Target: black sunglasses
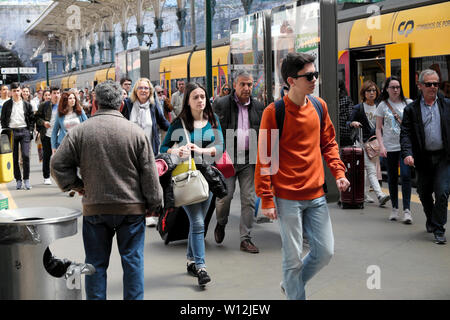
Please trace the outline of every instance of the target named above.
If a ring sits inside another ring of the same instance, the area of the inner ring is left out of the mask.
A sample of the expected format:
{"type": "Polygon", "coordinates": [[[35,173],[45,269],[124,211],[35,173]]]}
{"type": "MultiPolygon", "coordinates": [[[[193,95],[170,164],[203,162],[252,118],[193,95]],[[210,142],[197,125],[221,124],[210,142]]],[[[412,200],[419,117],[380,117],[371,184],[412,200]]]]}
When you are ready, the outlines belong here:
{"type": "Polygon", "coordinates": [[[230,89],[228,88],[224,88],[223,91],[230,91],[230,89]]]}
{"type": "Polygon", "coordinates": [[[317,72],[309,72],[305,74],[301,75],[290,76],[293,77],[291,78],[297,79],[301,77],[307,77],[305,78],[309,81],[312,81],[314,77],[315,78],[318,79],[319,73],[319,72],[315,71],[317,72]]]}
{"type": "Polygon", "coordinates": [[[426,87],[430,87],[434,86],[435,87],[439,87],[439,83],[437,82],[424,82],[424,84],[426,87]]]}

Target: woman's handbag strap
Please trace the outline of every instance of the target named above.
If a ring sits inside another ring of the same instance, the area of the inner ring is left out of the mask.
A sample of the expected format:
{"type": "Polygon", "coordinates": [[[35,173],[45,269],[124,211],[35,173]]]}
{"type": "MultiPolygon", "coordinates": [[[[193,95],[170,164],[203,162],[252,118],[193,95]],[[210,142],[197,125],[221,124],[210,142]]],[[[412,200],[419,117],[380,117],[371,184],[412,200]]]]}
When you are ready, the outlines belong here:
{"type": "MultiPolygon", "coordinates": [[[[190,141],[189,135],[184,123],[183,119],[180,118],[186,137],[187,144],[188,144],[192,143],[190,141]]],[[[189,152],[189,171],[193,170],[192,169],[191,156],[191,152],[189,152]]]]}

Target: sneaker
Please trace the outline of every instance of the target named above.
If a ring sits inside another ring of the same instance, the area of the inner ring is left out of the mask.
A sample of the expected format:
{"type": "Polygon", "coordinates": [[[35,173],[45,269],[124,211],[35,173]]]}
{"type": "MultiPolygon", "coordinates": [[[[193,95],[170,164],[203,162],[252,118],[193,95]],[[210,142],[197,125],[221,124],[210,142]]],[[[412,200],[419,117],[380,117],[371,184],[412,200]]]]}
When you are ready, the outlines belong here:
{"type": "Polygon", "coordinates": [[[146,226],[151,227],[155,227],[157,225],[158,221],[158,217],[154,216],[149,216],[151,217],[146,217],[146,226]]]}
{"type": "Polygon", "coordinates": [[[446,236],[445,238],[444,234],[438,234],[436,233],[434,234],[435,238],[435,243],[438,244],[446,244],[446,236]]]}
{"type": "Polygon", "coordinates": [[[364,200],[364,202],[369,203],[374,203],[375,201],[367,194],[366,193],[364,200]]]}
{"type": "Polygon", "coordinates": [[[49,178],[44,178],[44,185],[52,185],[51,179],[49,178]]]}
{"type": "Polygon", "coordinates": [[[383,195],[378,197],[379,205],[379,206],[383,206],[384,204],[390,200],[390,195],[387,195],[383,194],[383,195]]]}
{"type": "Polygon", "coordinates": [[[31,190],[32,188],[30,184],[30,183],[29,179],[25,180],[24,181],[25,189],[27,190],[31,190]]]}
{"type": "Polygon", "coordinates": [[[197,274],[198,278],[198,282],[199,286],[204,287],[207,283],[211,281],[211,279],[209,275],[207,273],[205,268],[200,268],[202,269],[199,269],[197,274]]]}
{"type": "Polygon", "coordinates": [[[197,268],[195,264],[195,262],[188,262],[187,265],[187,273],[195,277],[198,277],[198,272],[197,268]]]}
{"type": "Polygon", "coordinates": [[[18,190],[22,189],[22,181],[21,180],[17,180],[16,185],[16,190],[18,190]]]}
{"type": "Polygon", "coordinates": [[[399,218],[399,212],[397,208],[393,208],[389,217],[389,220],[392,221],[397,221],[399,218]]]}
{"type": "Polygon", "coordinates": [[[404,213],[403,223],[406,224],[412,224],[412,218],[411,214],[410,209],[404,209],[403,213],[404,213]]]}

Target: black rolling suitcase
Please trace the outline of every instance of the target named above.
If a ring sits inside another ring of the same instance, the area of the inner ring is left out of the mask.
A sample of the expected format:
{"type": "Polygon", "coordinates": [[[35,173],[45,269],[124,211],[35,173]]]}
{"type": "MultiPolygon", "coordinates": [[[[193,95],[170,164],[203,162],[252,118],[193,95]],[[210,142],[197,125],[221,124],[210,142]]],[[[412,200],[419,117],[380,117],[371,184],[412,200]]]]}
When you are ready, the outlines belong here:
{"type": "Polygon", "coordinates": [[[343,161],[346,168],[346,177],[350,183],[349,188],[345,191],[341,193],[341,199],[340,204],[343,209],[350,208],[364,208],[364,156],[362,148],[354,146],[352,147],[345,147],[341,149],[341,160],[343,161]]]}
{"type": "MultiPolygon", "coordinates": [[[[179,207],[177,208],[172,208],[166,209],[160,214],[159,219],[157,226],[157,229],[162,239],[166,245],[173,241],[184,240],[188,238],[189,230],[189,219],[183,207],[179,207]]],[[[210,207],[205,217],[205,238],[207,233],[209,223],[213,213],[215,209],[215,201],[216,197],[213,195],[211,202],[210,207]]]]}

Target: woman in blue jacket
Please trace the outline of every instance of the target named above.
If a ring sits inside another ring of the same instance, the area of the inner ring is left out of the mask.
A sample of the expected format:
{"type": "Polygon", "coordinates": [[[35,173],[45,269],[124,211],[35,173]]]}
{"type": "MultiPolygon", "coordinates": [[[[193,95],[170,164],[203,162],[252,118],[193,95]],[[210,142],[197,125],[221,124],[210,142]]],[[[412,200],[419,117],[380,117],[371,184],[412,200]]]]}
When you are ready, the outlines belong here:
{"type": "Polygon", "coordinates": [[[83,110],[75,93],[71,92],[64,92],[61,97],[59,102],[57,115],[55,121],[53,128],[51,139],[51,144],[53,153],[55,153],[57,148],[61,143],[66,134],[69,130],[87,119],[87,118],[83,110]]]}

